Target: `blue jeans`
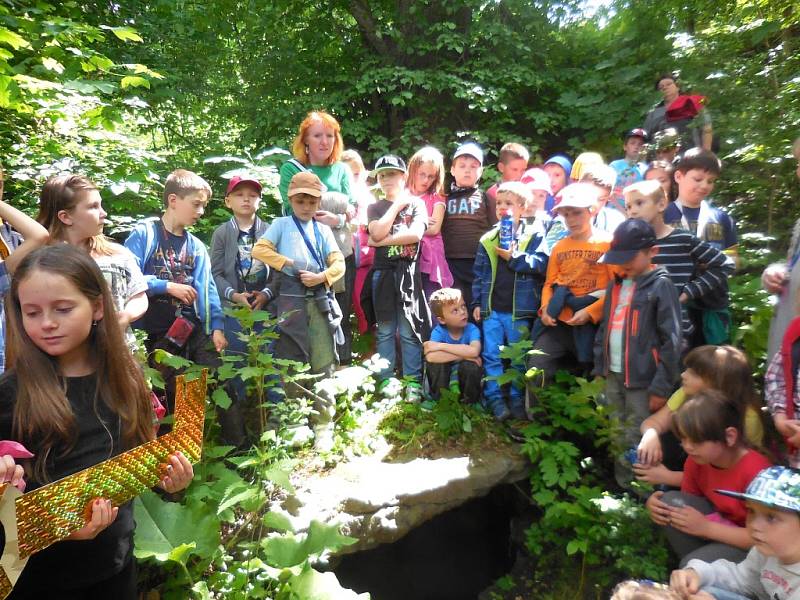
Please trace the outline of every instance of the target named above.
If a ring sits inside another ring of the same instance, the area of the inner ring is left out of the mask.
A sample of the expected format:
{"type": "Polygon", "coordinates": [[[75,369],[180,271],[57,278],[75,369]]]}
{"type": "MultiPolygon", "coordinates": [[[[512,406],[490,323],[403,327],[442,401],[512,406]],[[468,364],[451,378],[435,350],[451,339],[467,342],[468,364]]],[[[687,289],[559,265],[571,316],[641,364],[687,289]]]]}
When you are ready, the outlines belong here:
{"type": "MultiPolygon", "coordinates": [[[[531,322],[526,319],[513,320],[511,313],[493,311],[483,321],[483,336],[484,340],[482,354],[484,371],[486,376],[500,376],[503,372],[503,365],[500,356],[500,346],[506,344],[512,344],[521,340],[524,333],[530,329],[531,322]]],[[[503,400],[502,391],[496,380],[487,380],[484,386],[484,395],[488,404],[493,405],[503,400]]],[[[510,407],[517,406],[522,407],[524,388],[512,384],[509,394],[510,407]]],[[[520,373],[525,373],[525,365],[513,365],[520,373]]]]}
{"type": "Polygon", "coordinates": [[[705,587],[701,590],[710,594],[717,600],[751,600],[751,597],[734,592],[714,587],[705,587]]]}
{"type": "Polygon", "coordinates": [[[402,357],[403,376],[411,376],[421,383],[422,375],[422,346],[404,313],[402,307],[398,302],[395,309],[394,318],[389,321],[377,322],[377,328],[376,343],[378,354],[389,362],[388,367],[379,373],[379,379],[387,379],[394,375],[396,358],[395,335],[399,332],[402,357]]]}

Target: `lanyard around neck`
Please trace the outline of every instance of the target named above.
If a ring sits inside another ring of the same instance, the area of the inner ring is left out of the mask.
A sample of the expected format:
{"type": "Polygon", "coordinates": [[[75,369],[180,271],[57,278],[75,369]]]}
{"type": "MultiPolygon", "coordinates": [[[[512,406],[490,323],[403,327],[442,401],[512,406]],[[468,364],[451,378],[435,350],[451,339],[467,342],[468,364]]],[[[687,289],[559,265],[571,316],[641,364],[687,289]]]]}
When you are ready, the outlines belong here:
{"type": "Polygon", "coordinates": [[[311,243],[298,218],[294,214],[292,216],[294,223],[301,235],[311,255],[319,267],[321,272],[325,270],[325,264],[322,259],[321,240],[321,236],[316,222],[312,218],[312,223],[317,244],[316,250],[311,243]]]}

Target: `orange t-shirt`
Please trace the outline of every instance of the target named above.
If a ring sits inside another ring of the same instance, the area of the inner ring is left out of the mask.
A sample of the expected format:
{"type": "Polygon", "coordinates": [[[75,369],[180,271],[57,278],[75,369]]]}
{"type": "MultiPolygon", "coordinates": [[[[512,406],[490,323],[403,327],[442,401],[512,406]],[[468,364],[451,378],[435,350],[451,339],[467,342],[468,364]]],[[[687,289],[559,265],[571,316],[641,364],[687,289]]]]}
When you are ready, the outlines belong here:
{"type": "MultiPolygon", "coordinates": [[[[577,241],[569,237],[564,238],[556,243],[551,252],[548,264],[546,278],[542,294],[540,313],[548,304],[552,296],[552,286],[555,284],[568,287],[574,295],[584,295],[597,290],[604,290],[617,271],[615,266],[597,263],[598,259],[609,249],[612,235],[606,232],[593,229],[592,234],[587,241],[577,241]]],[[[593,322],[598,323],[602,318],[604,298],[601,298],[587,308],[593,322]]],[[[565,307],[559,315],[557,320],[568,321],[573,315],[572,309],[565,307]]]]}

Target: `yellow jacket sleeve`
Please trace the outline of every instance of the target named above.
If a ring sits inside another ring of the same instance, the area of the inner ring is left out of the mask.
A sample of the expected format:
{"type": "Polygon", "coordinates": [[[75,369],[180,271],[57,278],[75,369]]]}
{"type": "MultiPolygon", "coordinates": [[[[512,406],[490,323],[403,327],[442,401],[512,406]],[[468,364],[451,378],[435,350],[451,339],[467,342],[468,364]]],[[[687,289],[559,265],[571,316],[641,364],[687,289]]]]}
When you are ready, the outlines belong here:
{"type": "Polygon", "coordinates": [[[275,246],[272,242],[262,238],[257,241],[252,250],[252,257],[261,261],[270,267],[277,270],[282,270],[285,265],[288,261],[288,258],[278,253],[275,246]]]}
{"type": "Polygon", "coordinates": [[[327,286],[329,287],[343,276],[345,272],[345,260],[343,255],[339,250],[328,253],[327,262],[328,268],[322,273],[324,274],[327,286]]]}

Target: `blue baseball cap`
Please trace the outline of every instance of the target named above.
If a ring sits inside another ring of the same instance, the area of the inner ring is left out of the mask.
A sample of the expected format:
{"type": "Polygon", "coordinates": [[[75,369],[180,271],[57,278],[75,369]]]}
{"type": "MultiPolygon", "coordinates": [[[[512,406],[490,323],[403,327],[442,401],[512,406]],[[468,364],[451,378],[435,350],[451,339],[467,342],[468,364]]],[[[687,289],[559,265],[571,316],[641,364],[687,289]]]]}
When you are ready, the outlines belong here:
{"type": "Polygon", "coordinates": [[[744,493],[718,489],[715,492],[728,496],[741,499],[754,501],[767,506],[800,513],[800,471],[786,467],[778,466],[772,466],[759,472],[747,487],[744,493]]]}

